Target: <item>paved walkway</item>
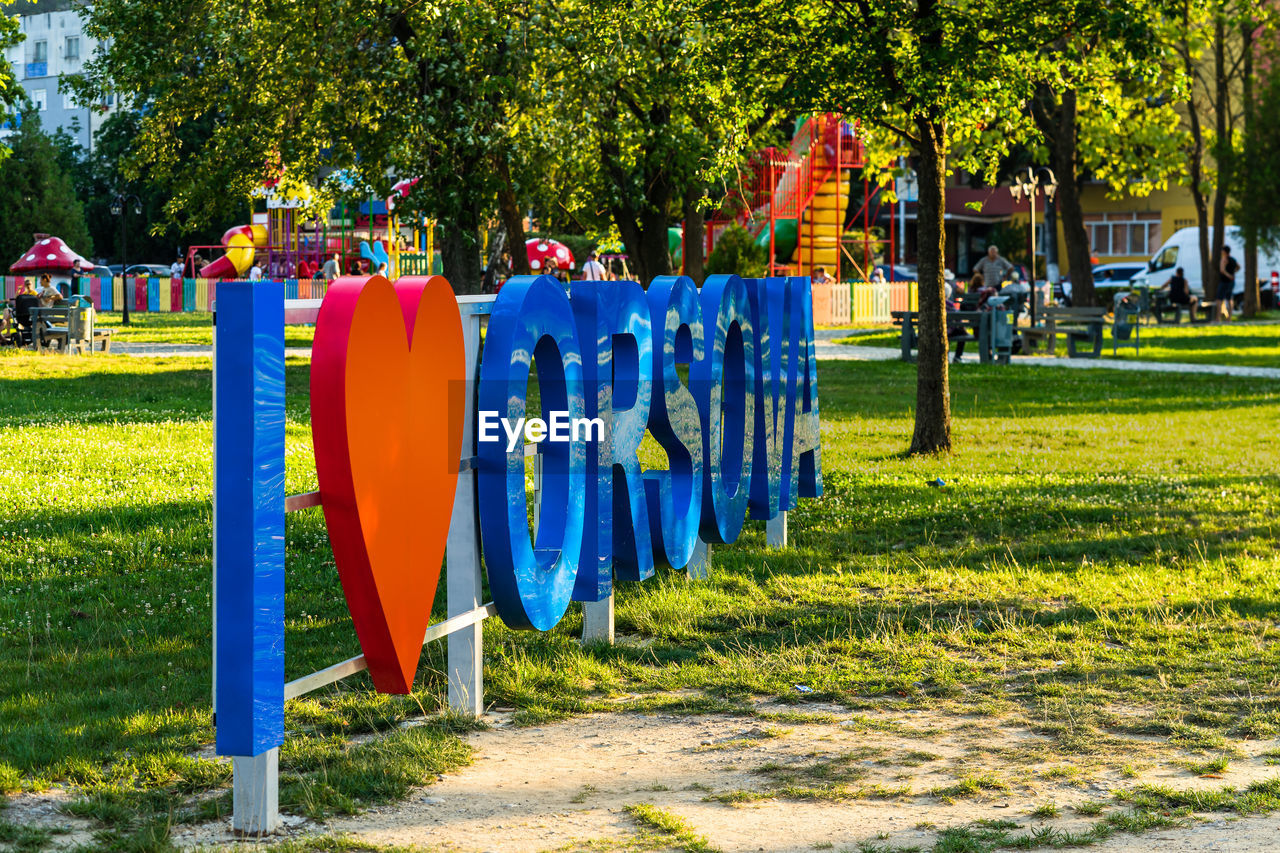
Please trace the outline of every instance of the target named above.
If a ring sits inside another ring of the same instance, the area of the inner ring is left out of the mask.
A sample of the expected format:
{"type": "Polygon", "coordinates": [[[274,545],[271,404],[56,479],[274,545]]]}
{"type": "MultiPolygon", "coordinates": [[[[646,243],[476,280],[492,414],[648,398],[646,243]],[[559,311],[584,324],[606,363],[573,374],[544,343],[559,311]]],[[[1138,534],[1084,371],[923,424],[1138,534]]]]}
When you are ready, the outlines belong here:
{"type": "MultiPolygon", "coordinates": [[[[1010,362],[1015,365],[1085,369],[1144,371],[1166,373],[1219,375],[1280,380],[1280,367],[1271,368],[1111,359],[1074,359],[1037,356],[1014,356],[1010,362]]],[[[848,345],[833,343],[836,339],[885,331],[881,329],[821,329],[816,332],[815,350],[818,360],[860,361],[892,361],[899,357],[898,347],[848,345]]],[[[205,345],[119,342],[113,345],[113,352],[138,357],[211,357],[212,347],[205,345]]],[[[311,349],[306,347],[286,347],[286,356],[311,358],[311,349]]],[[[974,354],[967,363],[976,364],[978,359],[974,354]]]]}

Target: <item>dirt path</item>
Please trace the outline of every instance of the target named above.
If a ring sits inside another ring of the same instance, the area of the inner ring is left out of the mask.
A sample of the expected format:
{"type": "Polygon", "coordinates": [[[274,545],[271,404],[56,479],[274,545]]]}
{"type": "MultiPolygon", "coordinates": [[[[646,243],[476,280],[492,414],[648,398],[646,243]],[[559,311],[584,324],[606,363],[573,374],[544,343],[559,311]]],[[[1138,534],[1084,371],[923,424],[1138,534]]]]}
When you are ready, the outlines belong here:
{"type": "MultiPolygon", "coordinates": [[[[639,830],[625,808],[645,802],[679,816],[723,853],[857,849],[862,844],[930,850],[942,829],[985,820],[1014,821],[1024,828],[1051,826],[1061,831],[1083,832],[1102,818],[1080,814],[1071,807],[1085,802],[1103,803],[1103,815],[1125,811],[1110,795],[1143,782],[1216,788],[1280,775],[1261,755],[1274,742],[1237,743],[1240,753],[1226,772],[1204,779],[1171,764],[1159,741],[1136,742],[1132,757],[1147,769],[1133,779],[1102,758],[1046,759],[1054,751],[1049,741],[1018,726],[997,727],[980,718],[960,719],[908,712],[851,716],[846,709],[805,707],[805,713],[824,712],[819,723],[723,716],[598,715],[535,728],[514,728],[497,713],[494,728],[468,736],[477,750],[475,763],[412,795],[407,802],[324,824],[297,823],[289,834],[336,833],[380,844],[412,845],[449,850],[530,853],[592,842],[597,850],[621,849],[639,830]],[[834,801],[752,798],[785,785],[818,790],[835,782],[857,793],[834,801]],[[1060,810],[1056,818],[1035,818],[1031,810],[1053,803],[1060,810]]],[[[1178,827],[1115,837],[1090,849],[1104,851],[1276,850],[1280,819],[1206,815],[1178,827]]],[[[184,847],[230,842],[223,823],[175,830],[175,842],[184,847]]]]}

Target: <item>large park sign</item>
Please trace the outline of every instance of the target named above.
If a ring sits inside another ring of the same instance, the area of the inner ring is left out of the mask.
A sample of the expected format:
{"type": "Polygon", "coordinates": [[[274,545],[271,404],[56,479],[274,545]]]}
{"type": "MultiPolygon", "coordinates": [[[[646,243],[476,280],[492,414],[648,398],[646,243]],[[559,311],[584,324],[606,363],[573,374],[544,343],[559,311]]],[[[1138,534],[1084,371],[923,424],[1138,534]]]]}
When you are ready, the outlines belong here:
{"type": "Polygon", "coordinates": [[[568,291],[550,276],[512,278],[495,298],[457,298],[442,277],[340,279],[330,287],[317,317],[311,371],[312,427],[319,492],[284,498],[284,300],[280,285],[226,285],[220,288],[215,353],[215,702],[218,753],[240,757],[262,756],[282,743],[284,699],[367,667],[378,691],[408,693],[425,639],[457,635],[493,612],[515,628],[548,630],[558,623],[571,601],[611,602],[614,579],[644,581],[660,566],[686,567],[705,543],[728,544],[737,540],[746,517],[771,521],[822,490],[811,289],[807,278],[746,279],[711,275],[700,290],[686,277],[657,277],[646,290],[635,282],[574,282],[568,291]],[[363,655],[298,681],[283,683],[284,513],[316,504],[322,506],[339,575],[363,655]],[[478,578],[481,552],[493,603],[454,613],[454,576],[473,565],[478,578]],[[449,619],[428,628],[448,543],[449,619]],[[539,477],[532,535],[525,466],[528,455],[537,457],[539,477]],[[646,469],[641,463],[647,433],[668,459],[666,469],[646,469]],[[479,318],[490,314],[481,352],[479,318]]]}

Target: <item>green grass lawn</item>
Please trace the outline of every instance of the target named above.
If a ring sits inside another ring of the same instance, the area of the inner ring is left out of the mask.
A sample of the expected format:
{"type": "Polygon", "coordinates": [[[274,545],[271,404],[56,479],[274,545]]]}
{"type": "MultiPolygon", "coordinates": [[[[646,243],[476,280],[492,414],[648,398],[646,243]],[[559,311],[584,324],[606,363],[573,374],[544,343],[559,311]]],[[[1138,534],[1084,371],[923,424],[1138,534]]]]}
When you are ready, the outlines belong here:
{"type": "MultiPolygon", "coordinates": [[[[1112,355],[1110,327],[1104,331],[1103,358],[1164,362],[1226,365],[1280,368],[1280,323],[1235,321],[1224,325],[1143,325],[1140,332],[1140,354],[1130,348],[1120,348],[1117,355],[1112,355]]],[[[896,329],[853,335],[835,341],[845,345],[900,347],[900,330],[896,329]]],[[[1065,339],[1058,342],[1058,357],[1066,357],[1065,339]]]]}
{"type": "MultiPolygon", "coordinates": [[[[117,329],[112,340],[130,343],[163,343],[177,345],[211,345],[213,332],[212,325],[213,314],[208,312],[168,313],[130,312],[130,326],[124,326],[122,312],[100,312],[97,316],[98,325],[117,329]]],[[[310,347],[314,334],[314,326],[286,326],[286,345],[292,347],[310,347]]]]}
{"type": "MultiPolygon", "coordinates": [[[[953,375],[957,454],[949,458],[906,458],[916,377],[910,364],[827,362],[820,367],[826,495],[791,514],[791,549],[765,551],[762,523],[750,522],[738,545],[715,549],[713,576],[697,583],[671,572],[618,591],[617,630],[648,642],[582,648],[577,607],[554,632],[533,635],[486,624],[486,701],[517,707],[519,722],[536,723],[598,708],[751,713],[751,697],[838,702],[855,711],[926,709],[961,720],[976,714],[1050,737],[1028,761],[1069,760],[1086,769],[1117,766],[1136,757],[1217,756],[1239,741],[1280,735],[1280,562],[1275,555],[1280,498],[1280,384],[1205,375],[1154,384],[1146,373],[1038,371],[1033,382],[1011,382],[1009,368],[976,366],[953,375]]],[[[227,812],[228,796],[229,768],[194,754],[214,736],[210,721],[210,385],[207,359],[83,359],[0,355],[0,792],[69,784],[79,787],[71,812],[101,821],[104,849],[161,849],[170,823],[227,812]]],[[[289,705],[282,761],[282,808],[322,816],[404,797],[410,788],[469,758],[456,732],[470,723],[437,716],[429,725],[399,730],[397,723],[443,706],[443,645],[425,651],[416,692],[407,698],[371,695],[364,675],[289,705]],[[347,749],[351,734],[385,730],[385,738],[347,749]]],[[[319,512],[311,509],[288,517],[287,677],[292,678],[358,653],[319,512]]],[[[288,489],[314,488],[306,395],[308,362],[291,359],[288,370],[288,489]]]]}

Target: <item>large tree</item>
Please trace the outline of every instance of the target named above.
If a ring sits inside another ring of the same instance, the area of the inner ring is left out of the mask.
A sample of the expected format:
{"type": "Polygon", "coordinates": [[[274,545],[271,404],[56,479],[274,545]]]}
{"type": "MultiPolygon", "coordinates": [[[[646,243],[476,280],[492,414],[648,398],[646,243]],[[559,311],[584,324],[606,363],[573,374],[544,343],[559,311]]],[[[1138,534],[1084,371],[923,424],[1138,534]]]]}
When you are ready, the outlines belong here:
{"type": "Polygon", "coordinates": [[[713,15],[743,33],[739,46],[744,55],[762,60],[777,73],[780,68],[791,68],[796,81],[790,92],[796,106],[850,114],[908,141],[916,155],[919,191],[917,234],[919,258],[919,352],[915,425],[910,451],[916,453],[949,452],[952,444],[946,320],[943,299],[945,188],[953,152],[962,152],[963,165],[992,172],[1014,141],[1034,134],[1026,108],[1039,84],[1060,85],[1059,69],[1043,50],[1065,36],[1116,40],[1142,56],[1148,21],[1139,3],[1123,0],[1103,5],[1090,0],[904,0],[888,3],[865,0],[808,0],[712,0],[713,15]]]}
{"type": "Polygon", "coordinates": [[[17,260],[31,247],[35,233],[48,233],[62,238],[72,250],[87,255],[93,251],[82,206],[76,197],[72,176],[64,167],[58,146],[41,128],[37,112],[24,115],[21,127],[7,140],[11,153],[0,165],[0,259],[6,267],[17,260]]]}
{"type": "Polygon", "coordinates": [[[440,2],[341,2],[298,4],[254,0],[230,5],[207,0],[101,0],[88,9],[87,31],[105,44],[79,86],[83,98],[115,90],[146,105],[128,175],[162,174],[175,190],[166,212],[184,226],[203,226],[230,202],[241,206],[264,179],[287,179],[321,186],[316,205],[321,207],[346,193],[354,199],[385,194],[396,177],[422,178],[399,210],[425,212],[441,222],[441,245],[446,274],[460,292],[476,292],[481,284],[480,229],[500,190],[507,189],[511,107],[520,97],[522,58],[536,32],[513,22],[514,0],[444,0],[440,2]],[[182,135],[190,122],[208,122],[213,131],[205,138],[182,135]]]}
{"type": "MultiPolygon", "coordinates": [[[[1077,32],[1060,38],[1046,48],[1046,56],[1058,64],[1059,78],[1040,82],[1030,107],[1060,185],[1056,197],[1056,215],[1062,225],[1075,305],[1096,305],[1089,238],[1084,219],[1081,191],[1085,179],[1104,180],[1113,193],[1140,196],[1167,187],[1169,179],[1185,171],[1185,136],[1171,102],[1186,89],[1180,68],[1165,76],[1156,64],[1135,61],[1125,44],[1077,32]]],[[[1150,3],[1144,16],[1155,21],[1161,10],[1150,3]]]]}
{"type": "Polygon", "coordinates": [[[1280,249],[1280,46],[1276,42],[1275,29],[1278,23],[1274,16],[1247,21],[1243,39],[1259,46],[1257,51],[1246,51],[1244,102],[1245,117],[1242,161],[1236,175],[1239,189],[1233,214],[1240,225],[1246,248],[1244,271],[1246,278],[1245,317],[1253,317],[1260,306],[1257,253],[1259,248],[1280,249]],[[1266,71],[1255,79],[1255,71],[1260,68],[1266,71]]]}
{"type": "Polygon", "coordinates": [[[733,170],[775,113],[788,78],[782,70],[734,67],[719,58],[735,48],[737,33],[707,23],[704,4],[690,0],[547,0],[544,10],[554,24],[554,35],[541,42],[534,87],[545,94],[538,125],[552,159],[571,166],[566,176],[575,185],[561,188],[572,212],[583,219],[599,223],[601,213],[608,217],[624,242],[634,271],[643,282],[672,271],[667,228],[683,219],[686,226],[686,269],[700,276],[702,211],[708,183],[733,170]]]}
{"type": "Polygon", "coordinates": [[[1280,28],[1280,5],[1245,7],[1241,12],[1239,21],[1242,58],[1241,93],[1243,120],[1241,154],[1233,170],[1235,182],[1233,215],[1241,228],[1244,245],[1243,273],[1245,288],[1243,315],[1247,318],[1255,317],[1260,307],[1258,252],[1260,245],[1272,244],[1280,228],[1280,186],[1275,179],[1280,163],[1280,150],[1275,146],[1276,112],[1280,107],[1277,67],[1280,62],[1280,51],[1276,43],[1280,28]],[[1260,67],[1265,73],[1260,82],[1256,77],[1260,67]]]}
{"type": "Polygon", "coordinates": [[[1238,169],[1244,166],[1239,155],[1241,136],[1237,131],[1244,114],[1244,82],[1248,56],[1252,56],[1252,46],[1247,44],[1259,19],[1275,15],[1257,0],[1178,0],[1176,16],[1172,19],[1174,56],[1189,80],[1183,114],[1189,140],[1186,149],[1190,189],[1197,215],[1203,281],[1206,297],[1211,299],[1218,280],[1218,263],[1225,241],[1226,219],[1233,191],[1238,187],[1238,169]]]}

